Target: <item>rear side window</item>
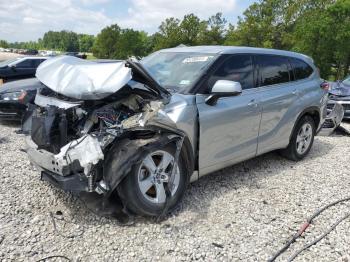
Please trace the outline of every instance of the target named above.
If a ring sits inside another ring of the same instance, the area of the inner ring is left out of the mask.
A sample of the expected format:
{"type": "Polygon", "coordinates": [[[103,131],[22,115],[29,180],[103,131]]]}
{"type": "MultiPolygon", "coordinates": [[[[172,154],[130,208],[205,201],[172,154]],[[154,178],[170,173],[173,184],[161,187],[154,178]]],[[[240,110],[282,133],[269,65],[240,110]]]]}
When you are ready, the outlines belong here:
{"type": "Polygon", "coordinates": [[[39,59],[35,59],[34,61],[33,59],[33,64],[34,68],[36,68],[45,60],[39,59]]]}
{"type": "Polygon", "coordinates": [[[16,64],[16,67],[19,68],[33,68],[34,66],[33,60],[29,59],[27,59],[23,61],[16,64]]]}
{"type": "Polygon", "coordinates": [[[299,80],[307,78],[313,73],[313,69],[308,64],[303,61],[299,59],[294,58],[290,58],[291,63],[294,70],[295,80],[299,80]]]}
{"type": "Polygon", "coordinates": [[[255,87],[253,82],[254,76],[252,60],[251,56],[243,54],[244,55],[234,55],[226,59],[223,63],[213,74],[208,80],[209,90],[212,88],[216,81],[221,80],[226,80],[235,81],[240,83],[243,89],[249,89],[255,87]]]}
{"type": "Polygon", "coordinates": [[[290,67],[289,62],[287,57],[270,55],[258,55],[256,57],[259,68],[259,78],[260,86],[265,86],[278,84],[285,83],[290,81],[290,67]]]}

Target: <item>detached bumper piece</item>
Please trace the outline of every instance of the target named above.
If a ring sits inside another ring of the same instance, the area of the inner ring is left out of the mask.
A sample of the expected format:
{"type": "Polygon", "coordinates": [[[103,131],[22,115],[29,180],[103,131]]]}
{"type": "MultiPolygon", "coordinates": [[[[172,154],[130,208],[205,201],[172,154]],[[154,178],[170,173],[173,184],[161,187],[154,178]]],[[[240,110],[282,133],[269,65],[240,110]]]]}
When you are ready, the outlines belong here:
{"type": "Polygon", "coordinates": [[[328,136],[333,133],[336,128],[340,125],[343,119],[344,115],[344,109],[342,105],[338,103],[333,101],[329,101],[327,105],[327,115],[324,123],[323,124],[322,128],[319,133],[320,136],[328,136]]]}
{"type": "Polygon", "coordinates": [[[88,135],[76,140],[75,140],[63,147],[61,149],[60,153],[56,154],[47,151],[43,149],[39,149],[30,137],[27,137],[26,141],[27,147],[27,152],[31,163],[41,170],[42,179],[47,181],[58,187],[68,191],[81,192],[81,191],[90,192],[94,192],[95,190],[94,182],[96,177],[94,171],[92,170],[92,166],[97,164],[104,156],[96,138],[88,135]]]}
{"type": "Polygon", "coordinates": [[[58,188],[75,193],[86,192],[88,191],[88,181],[86,177],[82,174],[77,173],[69,176],[61,176],[51,172],[47,171],[42,171],[41,174],[41,180],[43,180],[48,182],[58,188]]]}

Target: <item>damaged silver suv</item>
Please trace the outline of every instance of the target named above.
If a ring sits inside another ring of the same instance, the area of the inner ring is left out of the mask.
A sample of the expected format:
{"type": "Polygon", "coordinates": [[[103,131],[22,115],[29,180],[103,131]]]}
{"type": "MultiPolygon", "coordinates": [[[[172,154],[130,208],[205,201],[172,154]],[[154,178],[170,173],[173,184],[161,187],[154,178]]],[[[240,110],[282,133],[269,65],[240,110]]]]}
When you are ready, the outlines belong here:
{"type": "Polygon", "coordinates": [[[75,192],[96,192],[107,199],[117,195],[127,210],[142,215],[157,216],[166,210],[172,210],[181,199],[189,182],[212,172],[256,156],[278,149],[288,158],[296,161],[304,158],[312,146],[315,134],[323,123],[327,96],[317,69],[309,57],[291,52],[256,48],[208,46],[204,47],[184,47],[157,51],[139,62],[131,61],[105,64],[83,61],[73,57],[58,57],[45,62],[38,68],[36,75],[43,85],[35,97],[35,104],[28,108],[28,117],[23,128],[29,132],[27,139],[27,153],[32,163],[38,167],[41,173],[41,178],[65,190],[75,192]]]}

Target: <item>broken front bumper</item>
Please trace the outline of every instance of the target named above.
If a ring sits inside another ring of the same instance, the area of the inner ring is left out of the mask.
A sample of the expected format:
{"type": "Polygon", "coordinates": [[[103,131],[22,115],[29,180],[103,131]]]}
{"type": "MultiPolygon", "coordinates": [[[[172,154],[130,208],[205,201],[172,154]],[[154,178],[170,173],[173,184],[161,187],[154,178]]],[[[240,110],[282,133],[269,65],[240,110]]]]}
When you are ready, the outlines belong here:
{"type": "Polygon", "coordinates": [[[60,153],[54,154],[43,149],[39,149],[33,140],[29,137],[26,138],[27,152],[31,163],[40,170],[42,179],[47,181],[62,189],[69,191],[81,191],[92,192],[94,191],[93,182],[94,177],[92,173],[92,169],[104,156],[101,148],[97,139],[89,135],[87,135],[79,139],[73,141],[61,148],[60,153]]]}
{"type": "Polygon", "coordinates": [[[77,192],[75,193],[84,192],[89,192],[88,187],[88,180],[84,175],[79,173],[67,176],[61,176],[51,172],[45,171],[41,171],[41,180],[47,181],[48,182],[56,187],[65,190],[63,191],[77,192]]]}

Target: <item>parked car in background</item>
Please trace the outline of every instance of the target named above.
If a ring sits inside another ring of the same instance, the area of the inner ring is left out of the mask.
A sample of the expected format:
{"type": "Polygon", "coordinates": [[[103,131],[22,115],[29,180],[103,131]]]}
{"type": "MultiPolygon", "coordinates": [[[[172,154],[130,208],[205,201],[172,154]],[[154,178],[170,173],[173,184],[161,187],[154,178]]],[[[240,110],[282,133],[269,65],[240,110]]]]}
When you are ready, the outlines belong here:
{"type": "Polygon", "coordinates": [[[344,118],[342,119],[350,119],[350,75],[343,80],[334,82],[329,82],[330,87],[329,94],[329,107],[330,107],[336,102],[342,105],[344,110],[344,118]]]}
{"type": "Polygon", "coordinates": [[[85,62],[73,57],[58,57],[42,65],[35,76],[46,86],[38,91],[32,111],[30,135],[26,137],[28,158],[41,171],[41,178],[67,191],[80,192],[97,192],[106,200],[118,195],[127,209],[140,215],[157,216],[177,205],[183,196],[188,183],[212,172],[270,151],[280,149],[284,156],[295,161],[303,159],[310,151],[315,135],[323,123],[328,94],[322,87],[322,81],[311,58],[297,53],[277,50],[240,47],[205,46],[201,47],[185,47],[162,50],[152,54],[139,62],[129,60],[116,64],[100,64],[85,62]],[[65,73],[68,67],[71,74],[65,73]]]}
{"type": "Polygon", "coordinates": [[[67,52],[63,54],[63,55],[69,56],[73,56],[78,58],[85,59],[87,58],[87,55],[83,53],[75,52],[67,52]]]}
{"type": "Polygon", "coordinates": [[[26,50],[24,54],[27,55],[38,55],[38,50],[33,49],[29,49],[27,50],[26,50]]]}
{"type": "Polygon", "coordinates": [[[48,59],[48,57],[30,56],[26,56],[24,57],[19,57],[0,62],[0,83],[5,83],[11,81],[28,78],[31,78],[35,76],[35,73],[38,66],[44,61],[48,59]]]}
{"type": "Polygon", "coordinates": [[[0,120],[8,120],[21,121],[23,116],[26,111],[28,103],[34,103],[35,96],[38,88],[42,85],[37,78],[30,78],[28,79],[19,80],[6,83],[0,87],[0,120]]]}

